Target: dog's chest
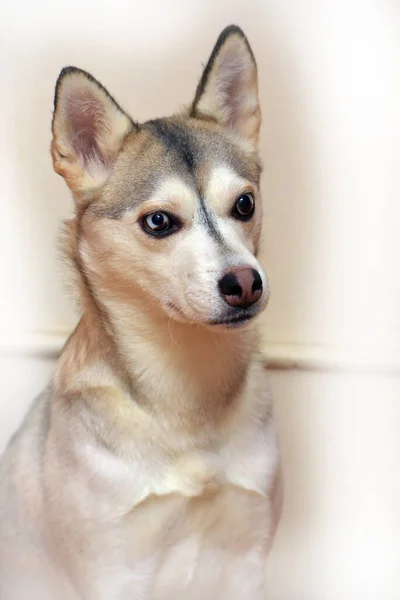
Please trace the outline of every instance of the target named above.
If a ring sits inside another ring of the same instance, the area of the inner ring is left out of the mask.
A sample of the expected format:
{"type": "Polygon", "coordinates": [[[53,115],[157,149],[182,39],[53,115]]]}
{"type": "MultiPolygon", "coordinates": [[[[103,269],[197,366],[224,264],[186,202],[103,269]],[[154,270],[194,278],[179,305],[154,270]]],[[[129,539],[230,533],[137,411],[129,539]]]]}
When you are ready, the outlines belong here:
{"type": "Polygon", "coordinates": [[[180,459],[158,457],[153,453],[143,452],[130,462],[104,456],[102,450],[97,447],[87,455],[87,464],[96,471],[87,505],[92,524],[96,510],[95,529],[92,533],[92,568],[87,584],[97,600],[166,600],[180,598],[187,600],[259,600],[263,585],[264,573],[271,523],[270,492],[277,466],[276,438],[272,422],[268,421],[250,429],[241,428],[240,434],[219,446],[218,450],[184,452],[180,459]]]}
{"type": "Polygon", "coordinates": [[[188,599],[205,597],[222,599],[247,598],[252,590],[256,591],[262,584],[264,562],[269,524],[269,508],[267,499],[257,494],[239,489],[229,484],[219,487],[211,482],[201,495],[191,497],[175,494],[163,497],[151,497],[133,511],[125,520],[124,527],[126,538],[126,561],[131,573],[131,586],[137,592],[139,582],[144,598],[154,600],[165,600],[183,596],[188,599]]]}
{"type": "Polygon", "coordinates": [[[208,456],[194,455],[187,457],[167,471],[160,482],[154,481],[146,496],[123,518],[121,528],[117,528],[115,542],[119,547],[124,560],[115,565],[115,581],[122,591],[115,597],[124,600],[140,597],[144,600],[171,600],[180,597],[191,600],[208,598],[212,600],[258,598],[258,591],[262,589],[270,523],[270,509],[268,497],[268,485],[275,467],[273,452],[266,452],[264,447],[262,462],[254,456],[232,464],[208,456]]]}

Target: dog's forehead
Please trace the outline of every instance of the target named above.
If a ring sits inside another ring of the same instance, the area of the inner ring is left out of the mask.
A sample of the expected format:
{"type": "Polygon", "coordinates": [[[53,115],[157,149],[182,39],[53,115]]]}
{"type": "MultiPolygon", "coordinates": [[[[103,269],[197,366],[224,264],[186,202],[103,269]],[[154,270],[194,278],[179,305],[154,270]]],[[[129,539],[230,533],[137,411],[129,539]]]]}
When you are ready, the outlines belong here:
{"type": "Polygon", "coordinates": [[[245,151],[227,135],[209,124],[202,125],[192,119],[176,117],[150,121],[141,126],[139,133],[135,133],[127,140],[121,156],[100,201],[94,204],[93,208],[97,215],[120,219],[127,210],[133,210],[147,200],[169,180],[179,180],[187,187],[194,190],[199,197],[212,200],[220,187],[229,187],[232,182],[240,180],[258,184],[261,169],[257,157],[245,151]]]}
{"type": "Polygon", "coordinates": [[[154,143],[161,146],[164,156],[167,160],[169,167],[182,176],[187,176],[196,182],[198,189],[203,186],[210,168],[220,164],[228,165],[243,178],[253,180],[259,177],[259,166],[253,156],[249,157],[229,136],[223,133],[221,129],[210,123],[202,123],[195,119],[175,117],[150,121],[144,125],[145,130],[150,132],[154,143]]]}

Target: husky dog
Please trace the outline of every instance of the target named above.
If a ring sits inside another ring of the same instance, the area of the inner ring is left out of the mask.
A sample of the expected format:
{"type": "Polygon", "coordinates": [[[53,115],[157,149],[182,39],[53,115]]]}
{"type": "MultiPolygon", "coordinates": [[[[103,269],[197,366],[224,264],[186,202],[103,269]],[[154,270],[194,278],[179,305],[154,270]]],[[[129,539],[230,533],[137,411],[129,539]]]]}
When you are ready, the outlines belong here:
{"type": "Polygon", "coordinates": [[[261,120],[255,59],[244,33],[232,25],[222,32],[201,77],[193,102],[183,113],[138,124],[129,117],[102,85],[89,74],[74,67],[63,68],[56,85],[51,150],[55,171],[64,177],[75,201],[75,217],[65,224],[65,251],[76,275],[82,318],[64,347],[50,385],[35,402],[5,452],[0,462],[0,600],[262,600],[266,595],[265,564],[279,518],[282,495],[277,442],[263,362],[257,350],[257,317],[267,304],[269,284],[257,258],[261,228],[260,165],[257,144],[261,120]]]}

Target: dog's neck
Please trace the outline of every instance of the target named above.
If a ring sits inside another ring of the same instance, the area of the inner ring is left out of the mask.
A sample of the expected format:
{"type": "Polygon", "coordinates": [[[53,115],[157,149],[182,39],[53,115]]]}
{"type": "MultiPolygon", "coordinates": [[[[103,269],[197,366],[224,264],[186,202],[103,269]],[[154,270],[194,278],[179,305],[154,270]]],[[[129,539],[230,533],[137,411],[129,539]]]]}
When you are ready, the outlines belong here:
{"type": "Polygon", "coordinates": [[[235,398],[243,382],[254,345],[254,330],[250,329],[245,331],[215,331],[202,325],[182,323],[171,319],[164,314],[151,310],[141,311],[139,315],[133,313],[130,306],[118,307],[118,318],[110,312],[116,339],[128,371],[131,375],[138,401],[156,407],[158,411],[176,409],[183,414],[194,411],[199,419],[211,410],[215,414],[235,398]]]}
{"type": "Polygon", "coordinates": [[[255,343],[255,327],[230,331],[215,331],[202,325],[192,325],[175,321],[148,306],[139,311],[130,305],[114,302],[106,307],[108,327],[104,328],[104,319],[98,318],[93,313],[84,315],[65,352],[70,365],[78,353],[85,356],[85,360],[79,370],[84,370],[87,364],[112,362],[114,370],[120,371],[121,383],[128,384],[135,401],[160,415],[164,412],[167,417],[175,415],[181,425],[198,427],[200,423],[215,421],[237,397],[244,383],[255,343]]]}

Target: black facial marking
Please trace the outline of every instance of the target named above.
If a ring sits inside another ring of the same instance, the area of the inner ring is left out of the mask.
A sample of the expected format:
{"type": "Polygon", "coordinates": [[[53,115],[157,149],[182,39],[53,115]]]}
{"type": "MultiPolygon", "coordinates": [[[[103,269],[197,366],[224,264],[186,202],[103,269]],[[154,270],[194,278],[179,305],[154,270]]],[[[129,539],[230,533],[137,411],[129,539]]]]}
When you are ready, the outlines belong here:
{"type": "MultiPolygon", "coordinates": [[[[146,126],[150,128],[153,134],[161,141],[168,151],[173,153],[188,170],[191,178],[196,183],[196,169],[202,161],[206,155],[205,146],[190,130],[189,128],[176,122],[170,120],[158,119],[146,123],[146,126]]],[[[223,243],[223,239],[209,210],[208,209],[199,189],[195,186],[199,198],[201,219],[213,239],[219,243],[223,243]]]]}
{"type": "Polygon", "coordinates": [[[209,233],[214,240],[220,244],[223,244],[224,242],[223,238],[218,228],[203,199],[203,198],[199,197],[200,209],[200,213],[203,223],[206,227],[209,233]]]}
{"type": "Polygon", "coordinates": [[[223,239],[216,222],[204,196],[209,169],[216,165],[226,165],[244,179],[258,186],[261,169],[256,155],[244,158],[240,149],[220,131],[199,127],[195,120],[181,117],[155,119],[144,123],[135,132],[135,150],[130,158],[130,145],[122,149],[120,155],[123,160],[131,162],[129,170],[125,170],[125,177],[111,176],[102,193],[102,200],[91,204],[91,209],[96,216],[102,218],[121,219],[128,209],[135,209],[150,197],[161,181],[172,175],[176,175],[195,191],[198,198],[200,218],[203,225],[216,242],[223,245],[223,239]]]}
{"type": "Polygon", "coordinates": [[[180,158],[182,163],[186,166],[191,173],[194,171],[196,164],[195,156],[196,152],[194,147],[193,141],[188,130],[171,121],[160,119],[150,121],[146,124],[152,131],[168,149],[170,151],[175,153],[180,158]]]}

